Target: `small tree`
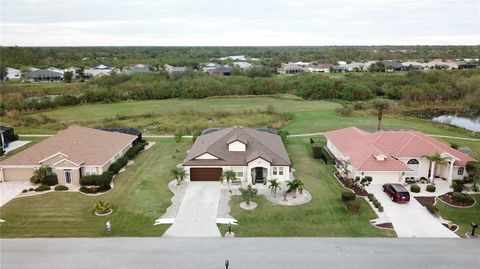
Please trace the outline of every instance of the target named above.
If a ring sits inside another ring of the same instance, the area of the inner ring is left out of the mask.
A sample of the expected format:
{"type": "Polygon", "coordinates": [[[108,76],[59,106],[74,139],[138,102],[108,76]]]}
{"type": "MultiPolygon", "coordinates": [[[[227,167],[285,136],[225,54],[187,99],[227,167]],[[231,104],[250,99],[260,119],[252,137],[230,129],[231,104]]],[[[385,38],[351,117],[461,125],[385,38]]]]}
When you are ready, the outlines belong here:
{"type": "Polygon", "coordinates": [[[299,187],[304,184],[299,180],[297,179],[293,179],[295,180],[287,181],[288,192],[291,192],[293,194],[293,198],[296,198],[296,193],[299,187]]]}
{"type": "Polygon", "coordinates": [[[175,139],[176,143],[181,143],[183,139],[183,135],[180,133],[176,133],[175,135],[175,139]]]}
{"type": "Polygon", "coordinates": [[[348,160],[341,160],[340,164],[341,170],[341,174],[344,178],[348,178],[350,173],[350,161],[348,160]]]}
{"type": "Polygon", "coordinates": [[[73,77],[73,73],[71,72],[65,72],[64,74],[64,78],[65,82],[70,83],[72,82],[73,77]]]}
{"type": "Polygon", "coordinates": [[[220,182],[222,183],[226,180],[229,188],[229,192],[232,193],[230,186],[230,183],[234,181],[236,178],[236,173],[232,170],[225,170],[227,171],[223,171],[221,176],[220,178],[220,182]]]}
{"type": "Polygon", "coordinates": [[[240,188],[241,196],[248,206],[250,203],[256,195],[257,195],[258,191],[257,189],[252,187],[253,186],[249,184],[247,187],[248,188],[240,188]]]}
{"type": "Polygon", "coordinates": [[[41,166],[43,167],[41,167],[35,171],[34,171],[33,175],[30,179],[31,183],[36,184],[40,183],[47,177],[53,175],[53,172],[52,167],[46,166],[48,167],[41,166]]]}
{"type": "Polygon", "coordinates": [[[273,180],[269,180],[270,186],[269,184],[269,188],[274,195],[275,199],[276,197],[277,190],[281,190],[280,183],[276,180],[278,179],[271,179],[273,180]]]}
{"type": "Polygon", "coordinates": [[[392,103],[390,100],[379,98],[372,100],[371,102],[372,106],[377,112],[378,123],[377,130],[380,130],[381,128],[381,122],[383,118],[383,113],[389,109],[391,108],[392,103]]]}
{"type": "Polygon", "coordinates": [[[177,182],[177,185],[180,185],[183,180],[184,182],[185,177],[189,174],[183,169],[181,168],[175,168],[171,169],[171,172],[177,182]]]}

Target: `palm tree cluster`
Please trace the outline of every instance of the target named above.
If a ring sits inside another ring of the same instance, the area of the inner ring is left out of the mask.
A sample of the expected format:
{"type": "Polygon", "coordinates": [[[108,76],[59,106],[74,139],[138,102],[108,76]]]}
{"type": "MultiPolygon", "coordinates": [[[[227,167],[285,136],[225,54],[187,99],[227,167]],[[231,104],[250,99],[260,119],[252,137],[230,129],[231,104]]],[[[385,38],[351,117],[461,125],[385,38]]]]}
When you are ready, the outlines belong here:
{"type": "Polygon", "coordinates": [[[183,180],[188,176],[188,174],[184,169],[180,168],[174,168],[170,170],[172,171],[171,172],[177,182],[177,185],[180,185],[183,180]]]}
{"type": "Polygon", "coordinates": [[[296,197],[297,190],[302,189],[303,189],[304,184],[301,180],[297,179],[292,179],[294,180],[287,181],[287,185],[288,189],[287,192],[293,194],[293,198],[297,198],[296,197]]]}

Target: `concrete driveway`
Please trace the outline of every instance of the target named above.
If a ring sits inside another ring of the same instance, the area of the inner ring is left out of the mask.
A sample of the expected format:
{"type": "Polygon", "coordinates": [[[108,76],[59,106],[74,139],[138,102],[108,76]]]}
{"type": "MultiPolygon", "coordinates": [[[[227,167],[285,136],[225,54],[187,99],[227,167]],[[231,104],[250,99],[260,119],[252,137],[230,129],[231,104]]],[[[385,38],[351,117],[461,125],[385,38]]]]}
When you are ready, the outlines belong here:
{"type": "Polygon", "coordinates": [[[21,193],[23,189],[27,189],[34,186],[28,181],[20,181],[18,182],[0,182],[0,207],[2,206],[21,193]]]}
{"type": "Polygon", "coordinates": [[[414,237],[447,238],[459,238],[456,234],[442,225],[439,219],[428,212],[415,198],[411,197],[411,200],[407,203],[402,204],[391,201],[389,196],[383,192],[382,185],[372,185],[367,187],[368,191],[374,194],[376,198],[380,201],[384,208],[384,211],[390,221],[393,225],[398,237],[414,237]]]}
{"type": "Polygon", "coordinates": [[[217,215],[221,193],[221,184],[218,182],[188,182],[187,188],[173,225],[165,232],[164,237],[219,237],[221,236],[216,224],[217,215]]]}

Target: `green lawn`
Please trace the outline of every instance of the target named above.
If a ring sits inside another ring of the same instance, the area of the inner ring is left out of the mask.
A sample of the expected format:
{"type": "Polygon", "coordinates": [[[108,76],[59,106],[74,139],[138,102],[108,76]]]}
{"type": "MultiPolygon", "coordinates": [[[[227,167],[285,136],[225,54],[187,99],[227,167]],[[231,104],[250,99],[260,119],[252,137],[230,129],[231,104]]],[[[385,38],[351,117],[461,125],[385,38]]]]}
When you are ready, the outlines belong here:
{"type": "Polygon", "coordinates": [[[460,227],[457,233],[460,236],[464,237],[464,234],[471,231],[471,223],[473,222],[479,224],[480,222],[480,194],[475,194],[477,195],[473,195],[477,202],[474,207],[470,208],[458,208],[450,206],[442,202],[437,200],[436,206],[440,209],[440,215],[445,219],[449,220],[456,224],[460,227]]]}
{"type": "Polygon", "coordinates": [[[112,219],[113,231],[112,236],[161,236],[168,227],[167,225],[153,226],[154,220],[163,214],[169,205],[172,194],[168,189],[167,184],[170,179],[169,170],[183,159],[186,150],[191,144],[190,139],[178,144],[172,139],[157,139],[154,146],[136,157],[134,165],[127,167],[126,171],[114,178],[115,187],[111,192],[95,197],[89,197],[79,193],[66,193],[54,192],[31,197],[16,198],[0,208],[0,218],[7,222],[0,224],[0,237],[89,237],[106,236],[105,223],[108,219],[112,219]],[[112,201],[114,208],[114,212],[111,216],[101,217],[94,216],[92,207],[95,201],[100,199],[112,201]]]}
{"type": "MultiPolygon", "coordinates": [[[[325,165],[322,161],[313,159],[311,153],[311,145],[307,139],[290,139],[287,149],[297,173],[297,177],[305,183],[305,188],[311,192],[313,199],[310,203],[301,206],[289,207],[277,205],[267,201],[262,195],[254,200],[259,206],[251,211],[245,211],[238,206],[241,201],[240,196],[234,196],[230,203],[232,210],[231,215],[238,220],[239,225],[232,228],[237,236],[341,236],[350,237],[383,236],[395,236],[394,232],[373,227],[367,221],[378,217],[364,200],[359,199],[362,207],[359,215],[353,215],[348,212],[340,198],[340,194],[344,189],[333,176],[334,167],[325,165]]],[[[227,230],[227,226],[220,226],[223,235],[227,230]]]]}

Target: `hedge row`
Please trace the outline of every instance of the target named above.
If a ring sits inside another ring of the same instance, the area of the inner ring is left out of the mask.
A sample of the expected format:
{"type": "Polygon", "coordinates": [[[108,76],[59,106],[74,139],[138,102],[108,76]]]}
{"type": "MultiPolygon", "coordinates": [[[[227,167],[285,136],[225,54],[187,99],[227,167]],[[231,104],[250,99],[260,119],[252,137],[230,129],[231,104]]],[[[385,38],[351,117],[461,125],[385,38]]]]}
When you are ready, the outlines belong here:
{"type": "Polygon", "coordinates": [[[92,193],[103,192],[111,189],[110,184],[112,180],[114,175],[118,174],[121,169],[127,164],[129,160],[137,155],[140,151],[144,149],[147,144],[146,140],[136,143],[126,152],[124,156],[113,163],[109,166],[108,171],[100,175],[95,175],[85,176],[80,179],[80,185],[82,186],[79,191],[86,193],[92,193]],[[96,186],[94,187],[85,187],[87,186],[96,186]]]}
{"type": "Polygon", "coordinates": [[[321,159],[328,165],[332,165],[336,163],[334,161],[326,149],[322,146],[314,146],[313,149],[313,155],[315,159],[321,159]]]}

